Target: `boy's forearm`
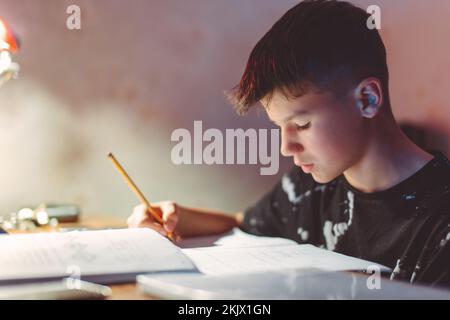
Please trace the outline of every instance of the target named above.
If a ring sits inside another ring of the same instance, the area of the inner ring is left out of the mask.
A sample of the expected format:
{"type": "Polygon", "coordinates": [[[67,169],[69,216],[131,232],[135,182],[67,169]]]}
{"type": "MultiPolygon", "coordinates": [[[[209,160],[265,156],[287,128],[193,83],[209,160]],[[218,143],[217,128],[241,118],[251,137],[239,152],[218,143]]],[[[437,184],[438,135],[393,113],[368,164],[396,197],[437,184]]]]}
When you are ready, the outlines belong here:
{"type": "Polygon", "coordinates": [[[235,227],[239,227],[242,221],[242,213],[231,214],[210,210],[184,207],[179,205],[177,208],[178,221],[176,231],[182,237],[188,237],[210,235],[218,234],[227,232],[235,227]]]}

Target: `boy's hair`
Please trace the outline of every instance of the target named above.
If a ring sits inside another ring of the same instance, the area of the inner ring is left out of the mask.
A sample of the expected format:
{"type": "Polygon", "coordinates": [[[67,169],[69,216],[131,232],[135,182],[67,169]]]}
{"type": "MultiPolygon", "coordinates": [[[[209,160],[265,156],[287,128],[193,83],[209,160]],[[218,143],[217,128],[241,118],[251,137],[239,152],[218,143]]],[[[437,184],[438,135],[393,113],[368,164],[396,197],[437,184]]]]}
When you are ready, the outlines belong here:
{"type": "Polygon", "coordinates": [[[367,77],[377,77],[381,82],[385,102],[389,105],[388,82],[389,77],[386,59],[386,52],[385,47],[377,29],[369,29],[366,24],[370,16],[367,12],[347,2],[332,0],[305,0],[291,9],[280,18],[256,45],[250,55],[246,68],[239,85],[235,87],[230,97],[233,102],[238,113],[245,114],[251,106],[262,99],[270,99],[275,90],[280,90],[288,97],[297,97],[303,95],[310,89],[329,90],[338,96],[367,77]]]}

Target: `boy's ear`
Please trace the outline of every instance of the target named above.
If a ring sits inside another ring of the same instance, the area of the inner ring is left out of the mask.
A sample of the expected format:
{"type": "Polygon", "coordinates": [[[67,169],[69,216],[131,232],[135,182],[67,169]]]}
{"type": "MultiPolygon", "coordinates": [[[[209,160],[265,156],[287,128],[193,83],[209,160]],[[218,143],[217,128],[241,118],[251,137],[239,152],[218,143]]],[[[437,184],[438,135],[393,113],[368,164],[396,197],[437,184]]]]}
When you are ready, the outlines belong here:
{"type": "Polygon", "coordinates": [[[360,82],[358,86],[354,90],[354,96],[358,110],[359,110],[361,115],[366,118],[373,118],[377,115],[381,108],[383,104],[383,96],[381,83],[379,79],[375,78],[367,78],[360,82]]]}

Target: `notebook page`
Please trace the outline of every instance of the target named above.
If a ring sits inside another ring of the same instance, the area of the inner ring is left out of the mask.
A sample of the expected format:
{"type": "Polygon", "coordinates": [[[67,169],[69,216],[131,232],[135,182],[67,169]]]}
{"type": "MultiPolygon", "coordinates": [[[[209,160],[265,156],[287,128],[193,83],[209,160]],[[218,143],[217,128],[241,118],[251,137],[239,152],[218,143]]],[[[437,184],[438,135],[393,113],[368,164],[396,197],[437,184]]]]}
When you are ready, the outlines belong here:
{"type": "Polygon", "coordinates": [[[183,249],[183,251],[195,264],[200,272],[209,275],[215,275],[273,270],[300,268],[314,268],[331,271],[360,270],[365,270],[369,267],[378,266],[381,270],[388,269],[377,264],[367,261],[343,255],[315,247],[311,245],[296,245],[292,245],[261,247],[246,247],[242,248],[236,247],[218,246],[205,248],[183,249]]]}
{"type": "Polygon", "coordinates": [[[240,247],[272,246],[285,245],[297,244],[295,241],[283,238],[275,237],[265,237],[249,234],[242,231],[238,228],[234,228],[229,233],[217,235],[183,239],[178,245],[183,248],[204,247],[217,246],[240,247]]]}
{"type": "Polygon", "coordinates": [[[182,253],[180,249],[154,230],[143,228],[141,229],[124,229],[59,233],[49,233],[3,236],[0,240],[0,281],[15,279],[30,279],[52,277],[64,277],[79,272],[81,276],[153,272],[158,271],[195,270],[195,265],[182,253]]]}

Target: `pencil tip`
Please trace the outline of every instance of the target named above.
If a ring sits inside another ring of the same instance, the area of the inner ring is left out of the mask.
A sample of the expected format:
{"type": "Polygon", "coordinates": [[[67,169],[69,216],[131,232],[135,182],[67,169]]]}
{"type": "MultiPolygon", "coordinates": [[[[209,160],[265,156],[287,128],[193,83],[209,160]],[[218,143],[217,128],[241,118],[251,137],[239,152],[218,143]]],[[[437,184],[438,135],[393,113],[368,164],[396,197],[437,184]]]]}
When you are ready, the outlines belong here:
{"type": "Polygon", "coordinates": [[[108,157],[112,157],[112,153],[110,151],[107,156],[108,157]]]}

